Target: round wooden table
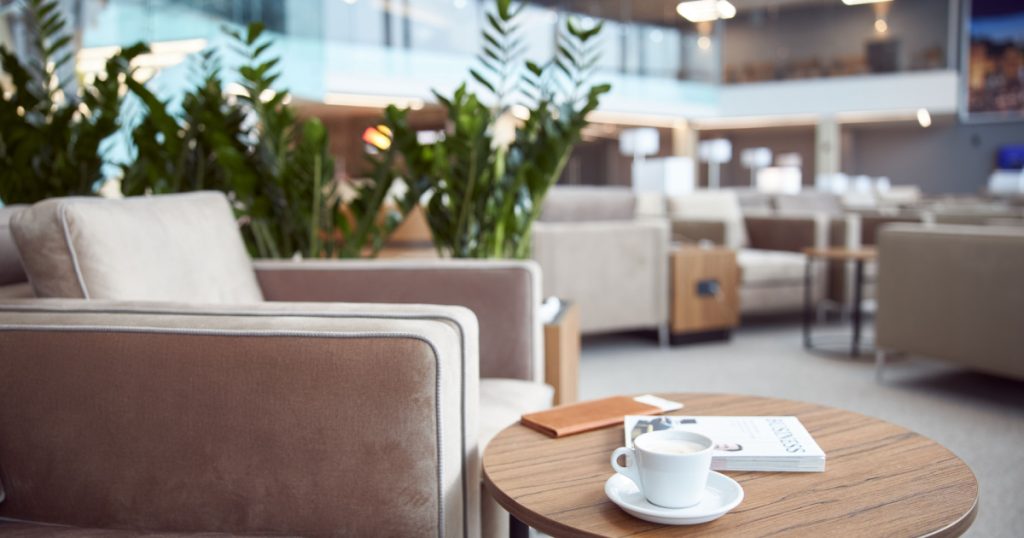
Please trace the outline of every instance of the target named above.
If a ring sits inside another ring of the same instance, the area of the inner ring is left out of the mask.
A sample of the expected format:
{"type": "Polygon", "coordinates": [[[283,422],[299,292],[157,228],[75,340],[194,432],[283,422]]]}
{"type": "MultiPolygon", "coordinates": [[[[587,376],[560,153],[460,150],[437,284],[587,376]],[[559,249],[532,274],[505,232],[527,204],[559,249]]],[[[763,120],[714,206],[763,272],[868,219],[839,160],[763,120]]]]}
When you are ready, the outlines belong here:
{"type": "Polygon", "coordinates": [[[737,508],[715,521],[697,526],[665,526],[635,519],[614,505],[604,494],[604,483],[613,473],[608,460],[612,451],[625,443],[622,425],[557,439],[517,424],[503,430],[486,448],[483,460],[485,486],[503,507],[522,522],[554,537],[687,536],[959,536],[972,524],[977,510],[978,484],[970,468],[948,449],[926,437],[890,423],[836,408],[788,400],[721,394],[662,394],[667,398],[685,403],[685,408],[671,415],[796,415],[827,454],[825,473],[727,472],[744,487],[745,498],[737,508]]]}

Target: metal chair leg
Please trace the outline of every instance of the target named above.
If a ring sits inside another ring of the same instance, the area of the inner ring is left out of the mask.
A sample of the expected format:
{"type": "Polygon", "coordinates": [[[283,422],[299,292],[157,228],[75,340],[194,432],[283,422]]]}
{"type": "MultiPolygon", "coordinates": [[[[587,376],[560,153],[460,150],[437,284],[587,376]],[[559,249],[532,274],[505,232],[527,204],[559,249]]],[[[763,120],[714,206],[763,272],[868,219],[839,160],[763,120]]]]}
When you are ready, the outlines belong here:
{"type": "Polygon", "coordinates": [[[658,338],[660,347],[666,349],[670,347],[670,335],[669,326],[668,322],[664,322],[658,325],[658,338]]]}
{"type": "Polygon", "coordinates": [[[884,381],[884,370],[888,357],[888,352],[879,348],[875,353],[875,379],[877,383],[882,384],[884,381]]]}

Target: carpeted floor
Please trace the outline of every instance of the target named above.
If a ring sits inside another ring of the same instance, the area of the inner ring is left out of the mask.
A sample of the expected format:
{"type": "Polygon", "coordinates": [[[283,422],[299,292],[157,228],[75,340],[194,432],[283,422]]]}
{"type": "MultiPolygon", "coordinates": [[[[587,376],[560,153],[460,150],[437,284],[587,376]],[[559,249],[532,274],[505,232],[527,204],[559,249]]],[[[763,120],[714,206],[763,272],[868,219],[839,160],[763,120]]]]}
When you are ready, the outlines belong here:
{"type": "Polygon", "coordinates": [[[601,336],[585,339],[581,362],[580,398],[588,399],[617,394],[653,392],[731,392],[796,399],[839,407],[888,420],[921,433],[945,445],[970,465],[980,482],[980,504],[977,518],[967,537],[1024,537],[1024,383],[964,371],[933,361],[917,358],[902,359],[888,366],[885,385],[875,383],[872,361],[866,357],[857,361],[811,355],[802,348],[798,325],[776,323],[748,326],[737,331],[731,341],[658,348],[653,334],[601,336]]]}

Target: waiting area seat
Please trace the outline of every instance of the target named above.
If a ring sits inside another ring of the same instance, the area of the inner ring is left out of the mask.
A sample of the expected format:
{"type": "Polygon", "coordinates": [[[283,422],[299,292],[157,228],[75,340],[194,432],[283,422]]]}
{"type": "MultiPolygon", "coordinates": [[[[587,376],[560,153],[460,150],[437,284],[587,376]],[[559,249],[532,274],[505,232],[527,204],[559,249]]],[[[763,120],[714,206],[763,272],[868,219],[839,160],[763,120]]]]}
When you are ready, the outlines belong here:
{"type": "MultiPolygon", "coordinates": [[[[443,535],[476,535],[481,532],[478,454],[493,432],[518,420],[519,415],[551,406],[552,389],[543,383],[539,269],[530,261],[344,261],[332,260],[286,261],[250,260],[224,195],[205,192],[120,200],[70,198],[50,200],[16,211],[10,226],[26,273],[38,298],[0,303],[7,317],[21,319],[26,309],[49,310],[33,315],[41,328],[9,335],[16,344],[32,332],[71,331],[71,339],[91,340],[75,324],[105,333],[134,327],[163,328],[204,335],[223,324],[221,317],[238,322],[224,329],[241,335],[284,332],[298,339],[290,349],[277,348],[273,355],[301,370],[306,350],[321,345],[317,326],[330,320],[361,345],[350,352],[337,348],[337,361],[362,361],[361,348],[374,357],[378,346],[390,350],[394,340],[417,339],[414,331],[402,337],[407,323],[439,324],[457,335],[457,360],[443,371],[418,372],[422,383],[445,382],[444,397],[461,394],[456,414],[448,413],[444,426],[465,430],[459,437],[467,452],[444,466],[466,482],[468,490],[459,490],[466,514],[457,532],[444,521],[443,535]],[[464,368],[463,380],[451,376],[453,368],[464,368]],[[42,297],[64,297],[58,304],[42,297]]],[[[366,363],[373,375],[335,379],[334,389],[349,394],[373,393],[366,400],[387,399],[392,413],[347,413],[342,405],[331,405],[346,442],[330,450],[352,451],[358,446],[372,446],[376,427],[402,431],[409,420],[398,409],[425,406],[440,412],[433,399],[409,394],[397,382],[408,374],[396,371],[405,359],[403,353],[391,352],[389,362],[366,363]]],[[[483,534],[491,536],[508,525],[487,497],[483,500],[483,534]]],[[[21,481],[10,484],[0,515],[18,518],[17,504],[6,504],[21,495],[21,481]]],[[[357,534],[395,534],[382,527],[335,527],[337,533],[357,534]]],[[[116,362],[131,364],[142,353],[137,349],[107,351],[116,362]]],[[[254,524],[225,528],[223,532],[290,532],[254,524]]],[[[375,470],[389,477],[405,467],[391,463],[378,462],[375,470]]],[[[186,355],[198,344],[171,345],[171,356],[186,355]]],[[[102,430],[115,439],[131,432],[113,424],[102,430]]],[[[99,338],[98,356],[118,339],[99,338]]],[[[240,348],[251,349],[264,340],[241,340],[240,348]]],[[[117,528],[141,528],[130,520],[118,520],[117,528]]],[[[122,398],[119,413],[130,413],[131,400],[122,398]]],[[[162,337],[150,336],[147,345],[164,346],[162,337]]],[[[171,530],[178,527],[155,524],[146,529],[171,530]]],[[[260,407],[274,406],[273,396],[259,402],[260,407]]],[[[77,340],[52,350],[77,348],[77,340]]],[[[253,503],[269,489],[253,491],[253,503]]],[[[9,469],[0,451],[0,468],[9,469]]],[[[335,515],[331,525],[346,523],[335,515]]],[[[246,368],[235,365],[244,380],[246,368]]],[[[261,384],[247,389],[258,394],[261,384]]],[[[12,238],[0,236],[1,245],[12,238]]],[[[191,379],[180,373],[178,381],[191,379]]],[[[290,435],[286,428],[275,433],[290,435]]]]}
{"type": "MultiPolygon", "coordinates": [[[[667,198],[667,212],[672,221],[674,239],[687,241],[710,240],[724,245],[737,251],[737,262],[741,271],[740,299],[741,311],[744,315],[779,314],[799,312],[803,306],[806,257],[798,251],[805,247],[815,246],[826,238],[827,222],[806,216],[779,217],[760,211],[754,210],[756,216],[745,218],[739,192],[730,189],[697,191],[667,198]],[[710,222],[719,226],[717,235],[710,235],[710,222]]],[[[815,263],[811,268],[815,273],[812,297],[817,302],[823,295],[824,266],[815,263]]],[[[762,203],[759,197],[746,196],[748,205],[762,203]]]]}
{"type": "Polygon", "coordinates": [[[629,188],[567,186],[552,188],[545,201],[539,222],[534,225],[532,258],[541,266],[544,276],[544,294],[569,300],[579,305],[581,331],[585,334],[642,329],[658,329],[664,340],[667,336],[669,293],[668,255],[670,244],[668,223],[662,219],[641,218],[637,213],[637,198],[629,188]]]}
{"type": "Polygon", "coordinates": [[[1020,320],[1024,307],[1024,287],[1020,284],[1024,269],[1024,227],[893,224],[881,230],[879,244],[878,313],[876,319],[876,341],[880,369],[889,353],[900,352],[946,360],[974,370],[1024,380],[1024,323],[1020,320]]]}

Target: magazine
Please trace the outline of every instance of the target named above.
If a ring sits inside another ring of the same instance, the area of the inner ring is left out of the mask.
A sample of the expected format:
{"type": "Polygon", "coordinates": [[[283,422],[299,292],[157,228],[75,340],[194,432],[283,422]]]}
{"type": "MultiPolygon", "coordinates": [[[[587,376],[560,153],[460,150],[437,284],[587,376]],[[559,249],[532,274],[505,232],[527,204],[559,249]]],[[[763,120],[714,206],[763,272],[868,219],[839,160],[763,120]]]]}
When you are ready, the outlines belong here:
{"type": "Polygon", "coordinates": [[[643,433],[668,429],[683,429],[700,433],[712,438],[716,444],[711,466],[713,470],[743,471],[824,472],[826,455],[795,416],[654,416],[628,415],[624,420],[626,446],[632,447],[634,439],[643,433]]]}

